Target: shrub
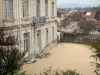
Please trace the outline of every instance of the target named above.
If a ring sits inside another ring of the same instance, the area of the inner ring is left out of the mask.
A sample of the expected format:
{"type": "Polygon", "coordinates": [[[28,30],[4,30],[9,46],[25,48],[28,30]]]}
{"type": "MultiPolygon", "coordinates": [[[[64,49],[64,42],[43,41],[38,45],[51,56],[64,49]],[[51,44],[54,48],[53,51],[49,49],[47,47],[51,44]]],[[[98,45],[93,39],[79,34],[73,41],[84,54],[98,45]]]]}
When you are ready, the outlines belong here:
{"type": "Polygon", "coordinates": [[[29,75],[25,72],[17,72],[13,75],[29,75]]]}
{"type": "MultiPolygon", "coordinates": [[[[90,56],[93,57],[96,61],[99,60],[100,60],[100,43],[90,43],[92,44],[88,44],[93,48],[95,48],[94,55],[90,56]]],[[[95,70],[93,71],[97,74],[95,75],[100,75],[100,63],[96,62],[93,62],[93,65],[95,65],[95,70]]]]}
{"type": "Polygon", "coordinates": [[[76,72],[76,70],[63,70],[57,69],[56,71],[52,71],[50,66],[49,69],[44,69],[46,70],[42,73],[39,74],[42,75],[83,75],[81,74],[76,72]]]}
{"type": "Polygon", "coordinates": [[[26,53],[21,53],[18,49],[14,48],[9,49],[9,48],[0,47],[0,75],[10,75],[8,74],[12,75],[16,72],[14,71],[19,71],[21,66],[22,66],[23,63],[22,60],[25,54],[26,53]]]}

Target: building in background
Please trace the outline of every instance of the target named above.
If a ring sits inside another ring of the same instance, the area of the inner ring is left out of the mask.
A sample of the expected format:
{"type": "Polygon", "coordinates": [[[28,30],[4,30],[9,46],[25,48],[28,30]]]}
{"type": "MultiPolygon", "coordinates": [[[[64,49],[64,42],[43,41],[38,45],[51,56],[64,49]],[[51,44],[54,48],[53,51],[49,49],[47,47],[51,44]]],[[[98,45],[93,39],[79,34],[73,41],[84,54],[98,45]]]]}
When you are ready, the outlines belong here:
{"type": "Polygon", "coordinates": [[[0,0],[0,26],[4,26],[3,27],[7,28],[7,32],[14,35],[18,40],[20,44],[18,46],[19,50],[27,52],[28,56],[32,56],[33,59],[36,55],[41,53],[42,52],[48,50],[45,48],[49,47],[53,47],[51,45],[57,41],[57,20],[56,22],[57,14],[57,0],[0,0]]]}
{"type": "Polygon", "coordinates": [[[81,16],[86,20],[91,21],[96,21],[95,17],[97,12],[96,10],[94,11],[88,11],[84,14],[86,15],[81,16]]]}

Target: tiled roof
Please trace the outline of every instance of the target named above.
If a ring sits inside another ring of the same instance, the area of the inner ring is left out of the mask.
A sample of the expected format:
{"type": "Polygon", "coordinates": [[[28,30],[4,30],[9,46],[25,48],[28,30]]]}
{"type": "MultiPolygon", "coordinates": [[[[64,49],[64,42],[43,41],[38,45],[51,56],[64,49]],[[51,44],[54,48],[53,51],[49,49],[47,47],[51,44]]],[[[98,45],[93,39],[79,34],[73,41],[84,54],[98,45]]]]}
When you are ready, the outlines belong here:
{"type": "Polygon", "coordinates": [[[95,16],[97,11],[95,10],[93,11],[87,11],[85,15],[82,16],[85,18],[95,18],[95,16]]]}

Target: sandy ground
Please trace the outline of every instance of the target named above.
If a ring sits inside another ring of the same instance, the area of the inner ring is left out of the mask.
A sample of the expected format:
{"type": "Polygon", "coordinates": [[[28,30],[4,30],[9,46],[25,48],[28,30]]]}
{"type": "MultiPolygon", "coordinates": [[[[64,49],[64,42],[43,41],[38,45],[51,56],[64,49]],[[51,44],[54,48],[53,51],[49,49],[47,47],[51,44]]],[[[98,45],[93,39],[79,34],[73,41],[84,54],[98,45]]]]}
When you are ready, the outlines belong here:
{"type": "Polygon", "coordinates": [[[93,71],[94,71],[93,65],[92,67],[91,64],[92,66],[91,62],[95,61],[94,60],[93,58],[89,58],[92,54],[92,50],[91,52],[90,47],[83,45],[77,44],[65,43],[61,43],[63,44],[58,44],[58,46],[50,50],[51,55],[47,58],[39,59],[38,59],[36,63],[30,64],[28,64],[24,65],[22,70],[28,72],[30,74],[34,75],[36,72],[37,74],[44,71],[44,68],[47,68],[48,69],[51,65],[52,69],[52,70],[56,69],[60,69],[59,68],[63,70],[70,69],[75,70],[76,68],[78,73],[79,72],[84,75],[95,75],[93,71]]]}

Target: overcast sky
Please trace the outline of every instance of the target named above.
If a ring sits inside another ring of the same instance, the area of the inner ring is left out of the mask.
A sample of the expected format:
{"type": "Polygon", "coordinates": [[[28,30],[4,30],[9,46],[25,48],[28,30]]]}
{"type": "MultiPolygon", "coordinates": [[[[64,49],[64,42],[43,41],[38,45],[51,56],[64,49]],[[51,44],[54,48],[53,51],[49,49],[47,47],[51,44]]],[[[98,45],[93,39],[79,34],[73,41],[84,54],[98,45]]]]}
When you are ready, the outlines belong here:
{"type": "Polygon", "coordinates": [[[100,0],[57,0],[58,4],[57,2],[58,6],[60,4],[70,3],[74,3],[87,4],[100,4],[100,0]]]}

